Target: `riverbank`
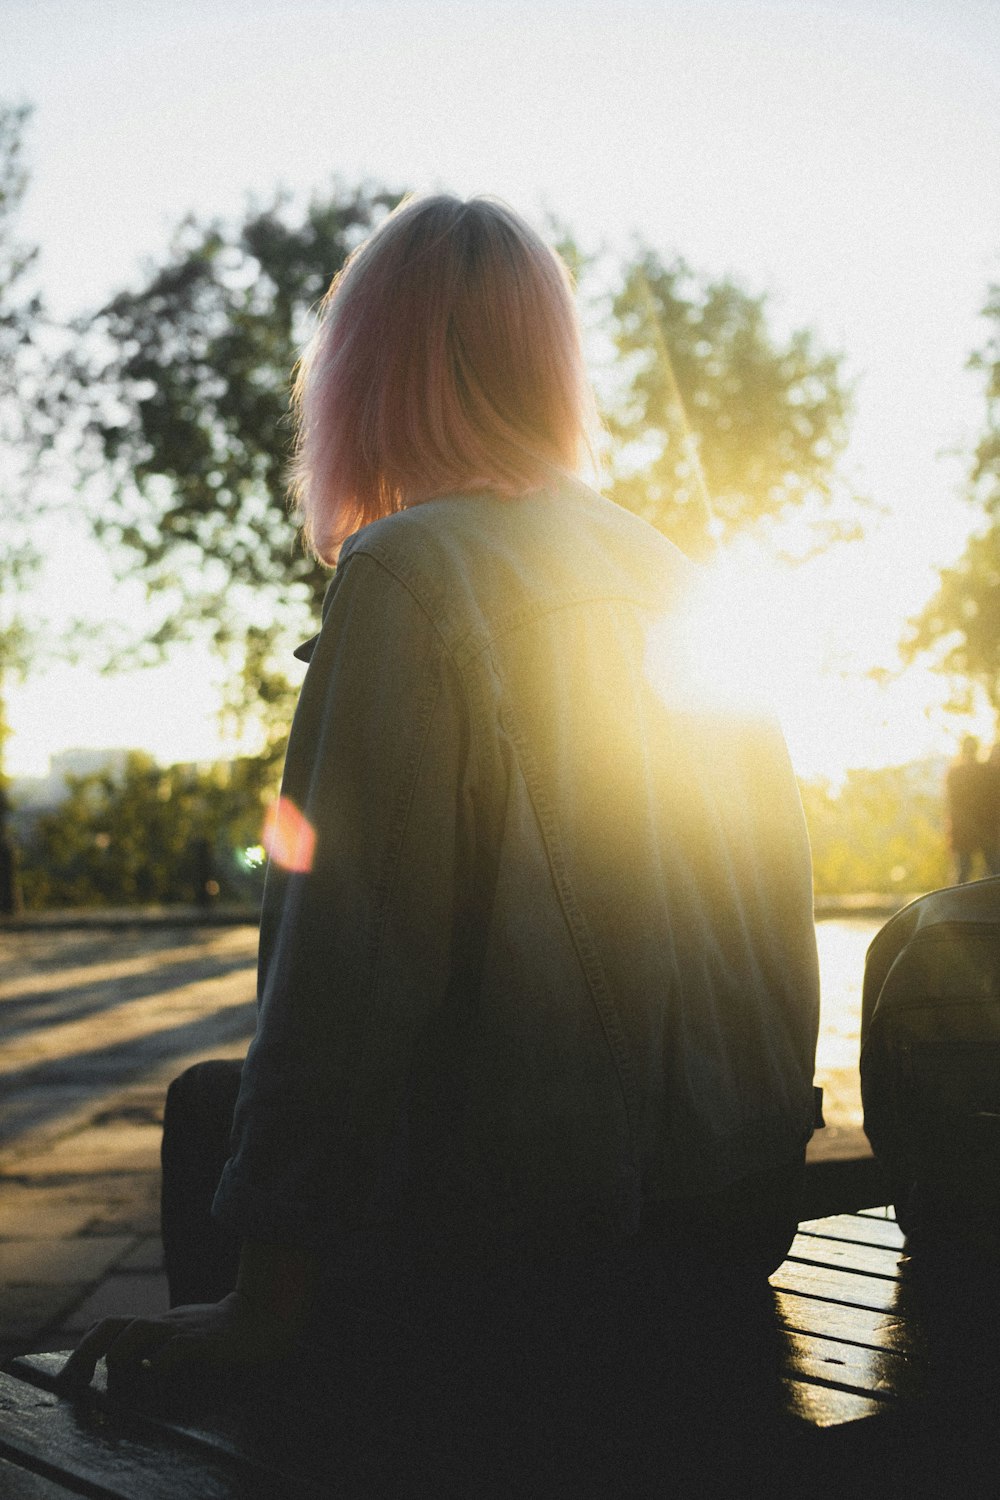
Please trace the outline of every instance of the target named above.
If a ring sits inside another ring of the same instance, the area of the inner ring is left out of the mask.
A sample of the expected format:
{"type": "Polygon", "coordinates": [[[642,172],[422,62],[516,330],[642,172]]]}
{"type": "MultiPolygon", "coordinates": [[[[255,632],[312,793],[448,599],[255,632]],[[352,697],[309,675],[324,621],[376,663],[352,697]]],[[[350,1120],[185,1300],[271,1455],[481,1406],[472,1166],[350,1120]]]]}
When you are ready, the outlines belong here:
{"type": "MultiPolygon", "coordinates": [[[[0,932],[23,932],[37,930],[84,930],[106,928],[171,926],[188,927],[256,925],[259,919],[259,907],[246,905],[199,906],[181,904],[119,908],[73,908],[39,911],[25,911],[12,916],[0,916],[0,932]]],[[[868,893],[816,896],[814,914],[817,922],[831,919],[870,918],[887,920],[921,893],[868,893]]]]}

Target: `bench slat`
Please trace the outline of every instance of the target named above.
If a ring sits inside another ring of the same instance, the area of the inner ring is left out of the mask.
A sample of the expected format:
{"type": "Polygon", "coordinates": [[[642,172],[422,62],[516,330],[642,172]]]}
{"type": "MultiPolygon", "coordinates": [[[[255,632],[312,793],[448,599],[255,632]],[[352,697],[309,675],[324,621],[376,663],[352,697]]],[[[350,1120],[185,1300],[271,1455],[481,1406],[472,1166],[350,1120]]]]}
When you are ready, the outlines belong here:
{"type": "Polygon", "coordinates": [[[850,1343],[823,1336],[789,1331],[785,1333],[787,1373],[794,1378],[816,1380],[864,1394],[878,1395],[888,1399],[916,1398],[923,1394],[925,1383],[918,1365],[895,1351],[850,1343]]]}
{"type": "Polygon", "coordinates": [[[101,1500],[170,1500],[270,1500],[283,1493],[276,1475],[229,1457],[198,1450],[178,1439],[166,1424],[156,1424],[119,1407],[110,1414],[105,1397],[90,1391],[74,1402],[0,1372],[0,1412],[2,1416],[2,1438],[6,1455],[25,1467],[77,1487],[84,1481],[101,1500]]]}
{"type": "MultiPolygon", "coordinates": [[[[129,1409],[150,1441],[156,1441],[161,1434],[168,1434],[196,1453],[200,1449],[253,1474],[266,1491],[266,1485],[277,1480],[295,1481],[303,1498],[313,1495],[322,1484],[323,1475],[297,1442],[308,1419],[297,1402],[287,1414],[281,1410],[281,1392],[268,1391],[268,1410],[246,1416],[238,1401],[214,1401],[210,1411],[200,1420],[159,1413],[153,1406],[129,1409]]],[[[16,1357],[6,1366],[11,1374],[44,1390],[54,1391],[54,1380],[68,1355],[61,1352],[47,1352],[16,1357]]],[[[92,1398],[106,1402],[108,1411],[118,1414],[123,1404],[107,1397],[106,1367],[100,1361],[91,1386],[92,1398]]]]}
{"type": "Polygon", "coordinates": [[[826,1429],[876,1416],[884,1412],[884,1404],[877,1399],[841,1390],[826,1388],[790,1378],[784,1383],[790,1414],[810,1426],[826,1429]]]}
{"type": "Polygon", "coordinates": [[[71,1500],[80,1495],[78,1490],[71,1491],[61,1484],[0,1457],[0,1494],[7,1500],[71,1500]]]}
{"type": "Polygon", "coordinates": [[[799,1226],[800,1233],[808,1233],[828,1238],[862,1244],[883,1246],[897,1252],[903,1248],[905,1236],[894,1220],[868,1217],[860,1215],[841,1215],[803,1221],[799,1226]]]}
{"type": "Polygon", "coordinates": [[[800,1233],[795,1238],[789,1251],[790,1258],[818,1265],[847,1270],[895,1281],[899,1273],[899,1252],[884,1247],[858,1244],[854,1242],[800,1233]]]}
{"type": "Polygon", "coordinates": [[[877,1277],[787,1259],[770,1278],[771,1284],[776,1290],[796,1292],[829,1302],[881,1312],[890,1312],[895,1309],[899,1292],[898,1283],[877,1277]]]}
{"type": "Polygon", "coordinates": [[[814,1297],[778,1291],[775,1298],[780,1320],[785,1327],[795,1331],[829,1337],[871,1348],[889,1350],[905,1356],[915,1354],[918,1346],[914,1331],[905,1319],[893,1314],[818,1300],[814,1297]]]}

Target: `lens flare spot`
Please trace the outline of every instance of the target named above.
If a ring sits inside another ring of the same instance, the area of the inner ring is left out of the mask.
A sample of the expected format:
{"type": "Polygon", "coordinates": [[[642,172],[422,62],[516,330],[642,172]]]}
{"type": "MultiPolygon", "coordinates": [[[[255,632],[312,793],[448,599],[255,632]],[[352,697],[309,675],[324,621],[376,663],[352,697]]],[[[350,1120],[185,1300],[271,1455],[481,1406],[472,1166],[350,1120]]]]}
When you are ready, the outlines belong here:
{"type": "Polygon", "coordinates": [[[315,850],[316,836],[313,826],[289,798],[281,797],[267,811],[261,837],[263,846],[272,860],[282,868],[293,873],[308,873],[312,868],[315,850]]]}
{"type": "Polygon", "coordinates": [[[736,571],[716,566],[703,571],[682,605],[650,623],[646,638],[644,663],[647,679],[666,705],[689,712],[755,715],[767,711],[778,668],[767,619],[768,599],[751,595],[736,571]]]}

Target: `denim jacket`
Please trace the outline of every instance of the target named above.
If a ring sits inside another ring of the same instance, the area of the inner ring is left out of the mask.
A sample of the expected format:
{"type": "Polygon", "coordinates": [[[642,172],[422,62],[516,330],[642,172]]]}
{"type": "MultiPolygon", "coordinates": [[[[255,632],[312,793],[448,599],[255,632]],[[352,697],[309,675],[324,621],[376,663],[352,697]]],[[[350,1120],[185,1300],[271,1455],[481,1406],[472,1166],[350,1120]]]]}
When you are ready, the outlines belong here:
{"type": "Polygon", "coordinates": [[[697,695],[702,665],[715,649],[684,613],[699,571],[655,530],[574,480],[517,501],[486,494],[437,498],[365,527],[346,542],[325,603],[290,737],[282,797],[307,820],[306,855],[268,868],[260,941],[258,1026],[245,1066],[229,1159],[214,1212],[243,1236],[316,1245],[383,1224],[429,1221],[527,1233],[636,1232],[645,1212],[777,1166],[802,1151],[812,1129],[818,987],[809,852],[798,795],[780,731],[769,719],[697,695]],[[650,639],[668,670],[650,671],[650,639]]]}

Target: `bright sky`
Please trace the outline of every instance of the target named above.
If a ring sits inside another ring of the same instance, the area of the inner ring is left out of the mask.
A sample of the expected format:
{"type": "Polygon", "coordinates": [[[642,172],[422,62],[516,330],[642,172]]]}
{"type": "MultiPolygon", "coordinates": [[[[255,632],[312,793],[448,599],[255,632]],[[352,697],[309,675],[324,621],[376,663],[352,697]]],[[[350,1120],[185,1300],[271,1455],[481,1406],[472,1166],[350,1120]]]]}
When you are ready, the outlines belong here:
{"type": "MultiPolygon", "coordinates": [[[[0,95],[36,105],[28,149],[34,178],[21,229],[42,246],[42,279],[52,311],[72,315],[134,280],[185,212],[236,217],[250,192],[266,199],[279,183],[303,192],[365,177],[403,188],[497,192],[538,223],[551,210],[588,246],[627,250],[634,235],[710,274],[734,273],[752,291],[769,291],[777,327],[812,326],[823,344],[845,350],[858,399],[846,477],[886,509],[869,521],[866,539],[786,576],[760,565],[747,571],[742,604],[750,630],[765,620],[782,632],[784,672],[776,694],[797,768],[807,775],[949,751],[964,728],[941,712],[946,688],[918,671],[881,690],[862,677],[872,665],[890,665],[904,622],[934,590],[935,567],[959,554],[973,517],[957,496],[968,450],[983,422],[982,390],[964,363],[984,335],[978,315],[990,281],[1000,279],[1000,37],[995,0],[615,0],[532,0],[531,4],[286,0],[0,0],[0,95]]],[[[97,682],[84,668],[40,668],[9,697],[11,770],[42,772],[48,754],[73,745],[145,745],[166,760],[217,754],[212,669],[191,658],[161,672],[97,682]]],[[[137,616],[140,593],[115,593],[106,562],[80,531],[49,536],[51,560],[39,613],[137,616]]]]}

